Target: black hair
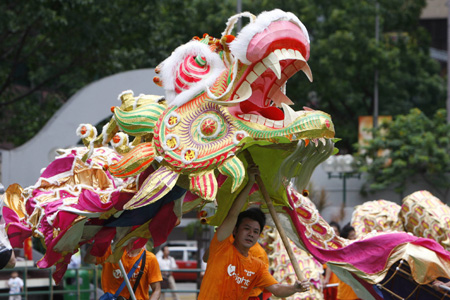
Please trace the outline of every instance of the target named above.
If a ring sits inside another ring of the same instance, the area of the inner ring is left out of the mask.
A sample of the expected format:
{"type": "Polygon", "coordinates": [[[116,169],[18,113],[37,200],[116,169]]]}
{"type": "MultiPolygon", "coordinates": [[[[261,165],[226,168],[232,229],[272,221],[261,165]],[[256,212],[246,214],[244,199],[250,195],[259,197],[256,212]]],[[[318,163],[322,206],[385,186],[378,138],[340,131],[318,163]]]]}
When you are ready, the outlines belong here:
{"type": "Polygon", "coordinates": [[[343,228],[341,232],[341,237],[345,238],[347,239],[349,235],[349,234],[351,231],[355,231],[354,227],[351,226],[350,223],[347,223],[343,228]]]}
{"type": "Polygon", "coordinates": [[[235,227],[237,229],[244,218],[248,218],[258,222],[260,226],[260,232],[262,232],[266,222],[265,214],[258,208],[254,207],[246,210],[242,212],[238,215],[238,218],[235,227]]]}
{"type": "Polygon", "coordinates": [[[328,224],[332,227],[336,227],[339,232],[336,232],[336,234],[340,235],[341,231],[340,225],[336,222],[334,221],[332,221],[328,224]]]}

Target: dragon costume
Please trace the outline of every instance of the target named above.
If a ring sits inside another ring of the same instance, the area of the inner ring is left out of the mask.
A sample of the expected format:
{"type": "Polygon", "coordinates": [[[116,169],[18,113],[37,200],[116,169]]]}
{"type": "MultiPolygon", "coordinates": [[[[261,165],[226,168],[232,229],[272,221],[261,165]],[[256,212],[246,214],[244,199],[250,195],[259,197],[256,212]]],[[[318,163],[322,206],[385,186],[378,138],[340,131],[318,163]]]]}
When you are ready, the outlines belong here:
{"type": "MultiPolygon", "coordinates": [[[[220,39],[204,34],[179,47],[154,70],[159,75],[152,80],[165,89],[165,96],[136,95],[130,90],[119,95],[120,105],[111,109],[113,116],[100,133],[91,124],[82,124],[76,130],[86,147],[61,150],[60,154],[45,170],[34,186],[23,188],[15,184],[8,188],[3,212],[7,231],[13,245],[17,247],[30,235],[41,238],[47,252],[38,263],[39,267],[57,266],[53,277],[58,282],[64,273],[71,256],[84,244],[90,242],[94,244],[91,254],[101,256],[113,240],[114,253],[110,260],[118,260],[126,244],[133,243],[137,247],[151,240],[156,247],[164,242],[185,212],[197,210],[210,225],[220,225],[234,199],[246,183],[247,154],[258,165],[270,196],[284,222],[290,238],[299,247],[309,252],[321,263],[332,261],[340,268],[348,270],[362,281],[375,283],[385,274],[386,260],[395,260],[387,254],[401,243],[412,243],[413,239],[405,236],[388,239],[387,250],[380,253],[371,251],[374,261],[370,269],[361,265],[369,254],[351,255],[354,244],[374,245],[370,239],[351,243],[333,235],[331,229],[317,214],[314,206],[301,202],[304,197],[290,186],[289,181],[295,177],[300,191],[304,190],[316,166],[335,153],[333,121],[327,113],[307,108],[296,112],[289,106],[294,103],[286,95],[286,81],[300,70],[312,81],[312,74],[307,62],[310,55],[310,41],[307,29],[295,15],[277,9],[255,16],[249,13],[241,13],[230,18],[220,39]],[[236,36],[232,35],[237,20],[243,16],[251,20],[236,36]]],[[[450,263],[450,258],[434,243],[416,243],[441,255],[445,264],[450,263]]],[[[261,195],[256,186],[248,202],[263,204],[261,195]]],[[[425,282],[449,272],[438,269],[425,278],[425,282]]]]}

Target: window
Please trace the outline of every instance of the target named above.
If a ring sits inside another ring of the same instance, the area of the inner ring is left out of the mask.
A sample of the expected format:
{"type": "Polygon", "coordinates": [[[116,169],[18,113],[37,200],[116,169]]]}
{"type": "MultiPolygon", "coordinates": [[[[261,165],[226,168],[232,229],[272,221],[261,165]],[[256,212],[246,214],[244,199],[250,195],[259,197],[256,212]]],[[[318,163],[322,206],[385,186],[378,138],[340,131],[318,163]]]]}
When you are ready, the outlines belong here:
{"type": "Polygon", "coordinates": [[[186,258],[190,261],[191,260],[196,261],[197,259],[197,251],[189,251],[187,252],[188,254],[188,258],[186,258]]]}
{"type": "Polygon", "coordinates": [[[170,252],[170,256],[171,256],[176,260],[183,260],[183,251],[181,250],[171,250],[170,252]]]}

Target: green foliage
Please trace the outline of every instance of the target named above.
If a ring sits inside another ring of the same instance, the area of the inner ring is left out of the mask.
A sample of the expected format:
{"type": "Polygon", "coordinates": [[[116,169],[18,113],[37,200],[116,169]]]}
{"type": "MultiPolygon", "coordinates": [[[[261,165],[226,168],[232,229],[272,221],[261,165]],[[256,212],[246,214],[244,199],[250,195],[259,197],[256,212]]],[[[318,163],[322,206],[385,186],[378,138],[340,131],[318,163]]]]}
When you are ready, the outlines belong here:
{"type": "Polygon", "coordinates": [[[407,184],[415,183],[418,188],[423,188],[422,182],[432,186],[437,197],[446,199],[450,191],[450,126],[446,121],[446,110],[441,109],[436,112],[433,118],[429,118],[418,109],[412,109],[409,114],[397,116],[394,121],[381,125],[374,133],[374,138],[365,147],[360,147],[364,155],[361,156],[364,163],[360,170],[368,173],[368,184],[364,187],[370,191],[392,188],[402,196],[407,184]]]}
{"type": "Polygon", "coordinates": [[[209,225],[205,224],[203,224],[198,220],[195,221],[190,223],[185,226],[183,230],[186,234],[189,240],[190,239],[194,239],[201,235],[203,231],[209,230],[209,225]]]}

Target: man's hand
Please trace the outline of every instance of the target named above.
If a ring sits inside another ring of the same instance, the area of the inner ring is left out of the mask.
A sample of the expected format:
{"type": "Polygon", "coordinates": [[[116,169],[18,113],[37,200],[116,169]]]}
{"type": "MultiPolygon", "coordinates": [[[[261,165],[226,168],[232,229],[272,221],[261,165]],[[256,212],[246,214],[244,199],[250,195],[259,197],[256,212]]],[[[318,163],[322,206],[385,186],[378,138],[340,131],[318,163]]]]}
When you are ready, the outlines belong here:
{"type": "Polygon", "coordinates": [[[297,280],[296,279],[296,283],[294,285],[297,292],[305,292],[309,290],[310,288],[310,282],[306,280],[305,280],[301,282],[297,280]]]}
{"type": "Polygon", "coordinates": [[[247,169],[248,174],[249,182],[254,183],[256,180],[256,176],[260,176],[260,172],[258,166],[257,166],[253,164],[251,165],[249,165],[247,169]]]}
{"type": "Polygon", "coordinates": [[[260,174],[257,166],[253,164],[248,166],[247,170],[248,178],[249,178],[247,183],[236,198],[230,208],[227,215],[222,223],[217,230],[217,237],[218,241],[222,241],[229,237],[232,233],[237,221],[238,216],[246,201],[253,185],[255,182],[255,176],[260,174]]]}
{"type": "Polygon", "coordinates": [[[265,288],[275,296],[279,298],[285,298],[290,296],[296,293],[299,293],[308,291],[310,287],[310,283],[306,280],[305,280],[301,282],[297,280],[294,285],[279,284],[275,284],[267,287],[265,288]]]}

